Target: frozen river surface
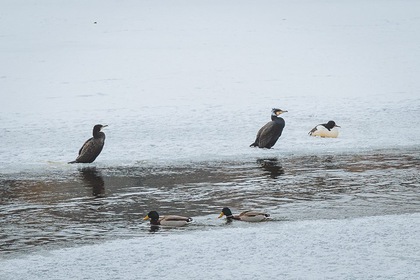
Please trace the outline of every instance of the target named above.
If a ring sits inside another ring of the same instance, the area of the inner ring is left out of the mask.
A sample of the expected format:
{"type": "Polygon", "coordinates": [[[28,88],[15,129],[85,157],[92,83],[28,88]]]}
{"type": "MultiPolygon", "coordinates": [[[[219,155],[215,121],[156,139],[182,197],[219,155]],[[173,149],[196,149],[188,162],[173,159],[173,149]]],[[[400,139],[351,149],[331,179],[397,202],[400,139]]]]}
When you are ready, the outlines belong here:
{"type": "Polygon", "coordinates": [[[273,277],[315,279],[319,278],[364,279],[414,279],[418,276],[420,220],[419,168],[420,150],[397,150],[362,154],[292,157],[284,158],[263,158],[248,162],[207,162],[158,168],[118,167],[81,167],[48,173],[8,175],[2,181],[2,205],[0,209],[1,223],[2,279],[98,279],[135,279],[156,277],[160,279],[186,279],[212,279],[218,277],[225,279],[267,279],[273,277]],[[141,220],[153,208],[161,213],[190,215],[195,219],[192,224],[179,229],[163,228],[157,231],[141,220]],[[230,206],[235,213],[247,209],[263,210],[271,214],[269,221],[256,224],[241,222],[229,224],[217,217],[223,206],[230,206]]]}
{"type": "Polygon", "coordinates": [[[2,279],[97,279],[255,279],[344,279],[417,279],[419,271],[418,265],[419,259],[418,243],[420,214],[375,217],[339,220],[326,220],[255,224],[197,231],[166,232],[161,234],[151,234],[147,237],[105,242],[107,243],[70,249],[55,250],[11,260],[2,261],[2,279]]]}
{"type": "Polygon", "coordinates": [[[413,1],[257,1],[111,1],[30,1],[4,1],[0,18],[0,207],[0,279],[295,279],[416,279],[420,273],[420,199],[419,184],[420,146],[420,38],[420,3],[413,1]],[[249,148],[259,128],[268,121],[273,106],[285,110],[286,127],[278,143],[270,150],[249,148]],[[69,165],[96,123],[107,124],[105,149],[93,164],[69,165]],[[195,221],[185,228],[152,230],[142,219],[153,208],[163,213],[191,215],[195,221]],[[269,221],[257,224],[239,223],[227,224],[217,217],[224,205],[236,212],[248,209],[264,210],[272,214],[269,221]],[[311,138],[306,134],[316,125],[333,119],[341,126],[339,138],[334,139],[311,138]]]}

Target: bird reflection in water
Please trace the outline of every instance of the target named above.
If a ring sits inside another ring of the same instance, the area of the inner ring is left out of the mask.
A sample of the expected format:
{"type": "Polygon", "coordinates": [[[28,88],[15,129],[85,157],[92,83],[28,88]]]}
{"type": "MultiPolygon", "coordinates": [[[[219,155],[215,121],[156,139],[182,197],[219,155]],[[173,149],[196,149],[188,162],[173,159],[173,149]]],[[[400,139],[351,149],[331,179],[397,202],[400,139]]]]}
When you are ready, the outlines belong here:
{"type": "Polygon", "coordinates": [[[258,159],[257,162],[261,168],[268,172],[269,176],[274,179],[275,179],[284,174],[284,170],[282,166],[279,163],[277,158],[269,158],[267,159],[258,159]]]}
{"type": "Polygon", "coordinates": [[[86,187],[88,187],[92,189],[92,195],[95,197],[103,197],[105,194],[105,184],[101,174],[96,168],[97,167],[87,167],[79,170],[86,187]]]}
{"type": "Polygon", "coordinates": [[[153,233],[157,233],[155,232],[159,231],[160,227],[156,225],[150,225],[150,229],[149,232],[153,233]]]}

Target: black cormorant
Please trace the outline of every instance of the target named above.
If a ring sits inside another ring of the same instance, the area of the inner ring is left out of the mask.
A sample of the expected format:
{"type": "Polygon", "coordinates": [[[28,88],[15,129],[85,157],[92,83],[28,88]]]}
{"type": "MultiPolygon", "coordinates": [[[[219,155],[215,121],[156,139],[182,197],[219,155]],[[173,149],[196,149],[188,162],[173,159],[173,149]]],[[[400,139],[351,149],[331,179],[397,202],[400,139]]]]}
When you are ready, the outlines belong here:
{"type": "Polygon", "coordinates": [[[250,147],[268,148],[268,149],[274,146],[278,139],[281,135],[284,127],[285,127],[285,123],[284,119],[280,117],[280,114],[287,112],[273,107],[271,117],[272,121],[269,122],[260,129],[257,134],[255,142],[250,145],[250,147]]]}
{"type": "Polygon", "coordinates": [[[325,137],[336,138],[338,135],[338,131],[337,127],[341,127],[335,124],[335,122],[331,120],[327,123],[323,124],[320,124],[314,127],[308,134],[311,136],[316,136],[325,137]]]}
{"type": "Polygon", "coordinates": [[[92,163],[97,157],[101,152],[103,148],[105,139],[105,134],[100,130],[103,128],[107,126],[108,125],[104,125],[98,124],[94,126],[93,131],[93,137],[87,140],[80,149],[79,152],[79,156],[75,159],[77,160],[69,162],[70,163],[92,163]]]}

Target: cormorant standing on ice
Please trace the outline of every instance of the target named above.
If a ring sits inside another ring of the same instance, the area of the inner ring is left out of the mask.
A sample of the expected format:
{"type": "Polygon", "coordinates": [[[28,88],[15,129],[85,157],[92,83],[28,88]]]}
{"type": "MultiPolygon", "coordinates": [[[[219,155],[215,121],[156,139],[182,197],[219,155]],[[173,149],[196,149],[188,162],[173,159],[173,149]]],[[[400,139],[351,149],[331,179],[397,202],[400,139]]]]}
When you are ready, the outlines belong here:
{"type": "Polygon", "coordinates": [[[93,137],[87,140],[83,145],[79,151],[79,156],[75,159],[77,160],[69,162],[70,163],[92,163],[97,157],[101,152],[103,148],[105,139],[105,134],[100,130],[103,128],[107,126],[108,125],[104,125],[98,124],[94,126],[93,131],[93,137]]]}
{"type": "Polygon", "coordinates": [[[285,127],[285,123],[284,119],[280,117],[280,114],[287,112],[273,107],[271,117],[272,121],[269,122],[260,129],[257,134],[255,142],[250,145],[250,147],[268,148],[268,149],[275,145],[276,142],[281,135],[284,127],[285,127]]]}

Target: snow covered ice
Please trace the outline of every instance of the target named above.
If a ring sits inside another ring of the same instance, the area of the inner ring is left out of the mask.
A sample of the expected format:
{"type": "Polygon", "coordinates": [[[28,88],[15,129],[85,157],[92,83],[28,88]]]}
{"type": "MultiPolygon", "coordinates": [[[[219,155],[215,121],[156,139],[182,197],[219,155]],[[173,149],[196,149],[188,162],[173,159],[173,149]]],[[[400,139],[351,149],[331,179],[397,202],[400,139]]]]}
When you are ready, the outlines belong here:
{"type": "Polygon", "coordinates": [[[289,222],[273,224],[268,222],[262,224],[203,231],[183,232],[173,232],[141,239],[119,240],[103,244],[70,249],[62,249],[38,255],[2,261],[4,273],[16,279],[45,279],[46,275],[53,279],[147,279],[151,278],[164,279],[269,279],[273,277],[284,279],[416,279],[418,274],[418,257],[419,213],[410,215],[374,217],[350,220],[289,222]]]}
{"type": "Polygon", "coordinates": [[[420,3],[413,1],[218,1],[110,1],[8,1],[3,1],[0,16],[0,97],[0,173],[2,245],[0,279],[97,279],[181,278],[266,279],[276,277],[287,279],[352,279],[415,279],[419,273],[419,176],[420,103],[419,60],[420,3]],[[182,214],[189,211],[195,217],[195,225],[178,230],[163,230],[153,234],[140,218],[151,206],[182,214]],[[273,150],[249,149],[259,128],[268,121],[273,106],[289,111],[283,115],[287,125],[273,150]],[[105,146],[100,156],[85,170],[82,165],[69,165],[96,123],[107,124],[105,146]],[[261,208],[269,211],[273,220],[260,224],[235,223],[229,226],[214,218],[225,205],[237,211],[246,208],[261,208]],[[338,139],[313,138],[306,134],[315,126],[333,119],[341,127],[338,139]],[[274,171],[262,170],[258,163],[265,160],[273,161],[274,171]]]}
{"type": "Polygon", "coordinates": [[[294,3],[267,1],[257,4],[250,1],[201,1],[197,4],[186,1],[169,1],[156,3],[145,1],[48,3],[8,1],[2,17],[2,54],[1,79],[3,100],[1,114],[2,167],[40,166],[48,161],[68,161],[74,158],[82,140],[89,136],[94,123],[109,124],[107,144],[100,162],[113,164],[180,159],[204,159],[215,155],[231,157],[260,153],[247,149],[259,127],[269,120],[271,107],[279,107],[290,112],[285,114],[286,130],[276,148],[285,153],[324,151],[324,145],[304,136],[313,126],[333,119],[343,127],[340,139],[329,144],[331,150],[354,150],[417,145],[419,101],[417,47],[416,35],[418,31],[417,4],[397,1],[383,3],[342,1],[339,5],[321,1],[305,1],[294,3]]]}

